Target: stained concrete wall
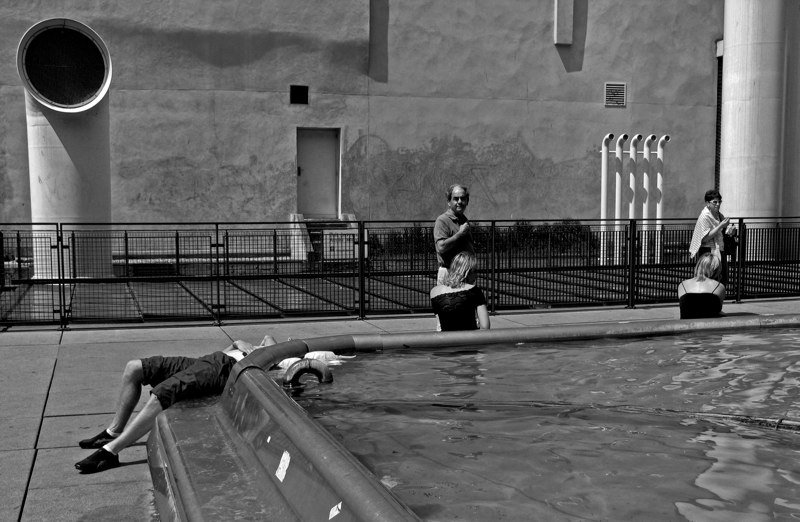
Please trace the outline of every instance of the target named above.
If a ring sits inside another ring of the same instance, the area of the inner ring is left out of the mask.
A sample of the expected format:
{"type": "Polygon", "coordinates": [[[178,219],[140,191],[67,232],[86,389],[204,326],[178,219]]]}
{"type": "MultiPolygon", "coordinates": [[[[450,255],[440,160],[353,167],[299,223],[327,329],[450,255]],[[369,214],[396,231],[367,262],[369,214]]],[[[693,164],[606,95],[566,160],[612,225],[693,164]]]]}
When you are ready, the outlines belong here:
{"type": "Polygon", "coordinates": [[[29,26],[44,18],[69,17],[86,23],[105,39],[115,67],[110,95],[113,220],[286,220],[296,209],[295,154],[296,127],[341,127],[342,147],[342,211],[355,213],[359,219],[430,219],[444,208],[444,188],[455,180],[470,184],[473,196],[469,213],[474,219],[599,218],[600,141],[606,133],[670,134],[665,181],[665,218],[694,216],[702,203],[702,193],[714,183],[716,76],[715,41],[722,37],[722,0],[644,0],[633,6],[621,0],[574,0],[573,45],[553,45],[553,0],[339,0],[332,2],[293,0],[210,2],[167,0],[156,2],[34,2],[13,0],[0,5],[0,221],[30,219],[23,94],[15,66],[16,42],[29,26]],[[603,107],[603,86],[606,81],[628,82],[628,106],[622,110],[603,107]],[[310,87],[309,106],[288,105],[288,85],[304,84],[310,87]]]}

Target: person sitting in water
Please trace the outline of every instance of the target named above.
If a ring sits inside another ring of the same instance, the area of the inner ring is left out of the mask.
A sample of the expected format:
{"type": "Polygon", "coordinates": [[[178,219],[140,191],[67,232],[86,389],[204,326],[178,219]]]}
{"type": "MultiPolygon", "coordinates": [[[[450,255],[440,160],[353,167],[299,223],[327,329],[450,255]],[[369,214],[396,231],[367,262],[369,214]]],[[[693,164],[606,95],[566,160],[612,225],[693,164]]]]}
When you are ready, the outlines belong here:
{"type": "Polygon", "coordinates": [[[434,287],[430,293],[431,301],[434,313],[438,316],[442,331],[485,329],[490,329],[490,322],[485,297],[481,289],[475,285],[476,276],[475,272],[476,260],[475,256],[468,252],[461,252],[452,259],[451,263],[442,279],[442,283],[434,287]]]}
{"type": "Polygon", "coordinates": [[[682,281],[678,287],[678,293],[680,312],[680,317],[684,319],[716,317],[720,314],[725,296],[725,286],[716,279],[720,271],[720,259],[713,253],[705,253],[699,259],[695,267],[695,277],[682,281]]]}

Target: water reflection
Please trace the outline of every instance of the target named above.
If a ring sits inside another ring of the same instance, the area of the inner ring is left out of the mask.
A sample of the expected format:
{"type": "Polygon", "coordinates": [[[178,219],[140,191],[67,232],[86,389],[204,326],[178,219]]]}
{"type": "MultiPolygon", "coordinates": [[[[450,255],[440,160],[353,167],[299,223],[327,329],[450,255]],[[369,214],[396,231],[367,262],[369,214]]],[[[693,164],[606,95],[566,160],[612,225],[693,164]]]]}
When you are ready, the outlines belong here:
{"type": "Polygon", "coordinates": [[[483,367],[486,355],[478,350],[456,350],[458,351],[433,352],[431,366],[439,374],[432,384],[438,391],[433,394],[438,397],[457,398],[463,399],[473,397],[477,392],[476,386],[484,385],[486,381],[484,374],[486,368],[483,367]]]}
{"type": "Polygon", "coordinates": [[[772,339],[751,334],[730,334],[716,339],[682,340],[676,344],[684,349],[684,353],[678,364],[686,369],[673,376],[672,382],[663,389],[704,397],[703,411],[758,415],[767,410],[779,416],[800,417],[796,399],[800,396],[800,345],[796,336],[780,335],[772,339]]]}
{"type": "Polygon", "coordinates": [[[760,433],[753,433],[751,437],[743,437],[741,433],[724,433],[708,430],[692,440],[708,446],[707,456],[713,460],[713,464],[696,478],[695,484],[712,495],[698,498],[691,502],[676,502],[676,509],[689,521],[743,521],[754,522],[772,520],[778,515],[800,516],[800,504],[793,498],[782,498],[782,494],[794,495],[793,486],[797,485],[800,478],[796,471],[773,468],[773,459],[765,458],[765,454],[778,453],[786,450],[775,446],[774,442],[763,438],[760,433]]]}

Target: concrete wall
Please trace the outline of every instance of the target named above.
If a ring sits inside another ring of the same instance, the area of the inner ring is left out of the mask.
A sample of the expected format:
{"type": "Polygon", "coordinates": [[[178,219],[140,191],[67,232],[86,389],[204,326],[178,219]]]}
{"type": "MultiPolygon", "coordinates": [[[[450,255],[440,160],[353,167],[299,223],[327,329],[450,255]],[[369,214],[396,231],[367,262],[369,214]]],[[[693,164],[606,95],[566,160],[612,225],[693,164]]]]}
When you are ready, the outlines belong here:
{"type": "Polygon", "coordinates": [[[17,41],[29,26],[44,18],[69,17],[86,23],[105,39],[115,68],[110,93],[113,220],[119,221],[284,220],[296,209],[295,152],[296,127],[336,127],[342,129],[342,211],[355,213],[359,219],[431,219],[444,208],[444,189],[455,180],[470,184],[473,197],[468,215],[480,219],[599,218],[600,141],[607,132],[671,135],[666,164],[664,217],[694,217],[702,204],[702,193],[713,185],[715,142],[716,76],[715,41],[722,37],[722,0],[644,0],[633,5],[621,0],[574,0],[573,45],[553,45],[553,0],[339,0],[332,2],[293,0],[210,2],[171,0],[125,3],[97,1],[37,2],[10,0],[0,5],[0,221],[30,219],[24,98],[15,63],[17,41]],[[623,109],[603,108],[603,86],[606,81],[628,82],[628,106],[623,109]],[[288,85],[304,84],[310,87],[309,106],[288,105],[288,85]]]}

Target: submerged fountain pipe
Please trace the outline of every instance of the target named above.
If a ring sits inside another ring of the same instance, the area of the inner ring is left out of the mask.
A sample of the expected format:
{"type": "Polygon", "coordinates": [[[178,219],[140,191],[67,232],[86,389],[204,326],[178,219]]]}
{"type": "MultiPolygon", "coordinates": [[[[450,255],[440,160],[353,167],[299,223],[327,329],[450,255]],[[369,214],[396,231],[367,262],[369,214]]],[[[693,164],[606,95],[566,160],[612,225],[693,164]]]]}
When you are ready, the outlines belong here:
{"type": "Polygon", "coordinates": [[[628,219],[635,219],[635,207],[637,198],[636,196],[637,190],[636,192],[637,147],[642,138],[642,134],[636,134],[631,140],[629,147],[629,180],[630,196],[628,208],[628,219]]]}
{"type": "MultiPolygon", "coordinates": [[[[17,68],[25,90],[32,223],[107,223],[111,221],[110,202],[110,153],[108,95],[112,72],[111,63],[107,47],[97,33],[82,23],[69,19],[60,18],[41,21],[27,30],[20,40],[17,52],[17,68]]],[[[34,269],[36,278],[57,277],[50,261],[51,252],[48,247],[39,257],[34,251],[34,269]]],[[[68,256],[81,266],[97,266],[97,248],[96,244],[85,249],[78,248],[68,256]]],[[[68,270],[67,275],[75,275],[75,266],[68,270]]]]}

